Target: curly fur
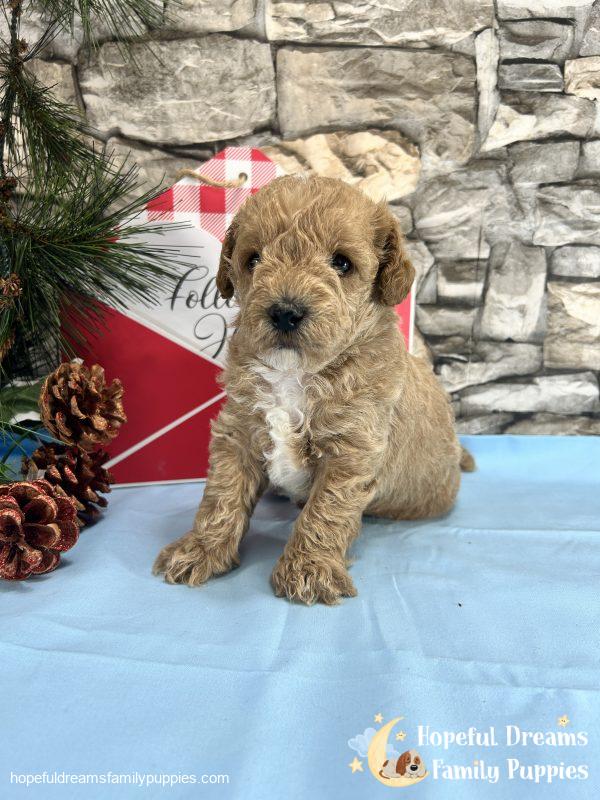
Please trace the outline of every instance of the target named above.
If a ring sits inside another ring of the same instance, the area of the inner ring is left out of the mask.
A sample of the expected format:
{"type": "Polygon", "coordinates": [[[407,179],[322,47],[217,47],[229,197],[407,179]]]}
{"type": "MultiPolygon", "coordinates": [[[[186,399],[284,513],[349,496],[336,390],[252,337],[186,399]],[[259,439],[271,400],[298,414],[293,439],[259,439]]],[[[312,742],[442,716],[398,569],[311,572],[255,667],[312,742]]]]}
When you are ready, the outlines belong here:
{"type": "Polygon", "coordinates": [[[473,459],[458,443],[449,402],[428,364],[406,353],[393,307],[407,295],[414,277],[397,223],[385,204],[376,204],[352,187],[330,178],[279,178],[247,201],[235,218],[224,241],[216,284],[224,297],[236,296],[240,308],[223,378],[229,397],[212,429],[209,476],[192,531],[160,552],[154,567],[168,581],[195,585],[238,564],[238,548],[256,503],[269,483],[305,504],[271,578],[276,594],[307,603],[334,603],[357,592],[347,571],[346,551],[359,532],[363,512],[396,519],[418,519],[442,515],[452,507],[459,487],[461,468],[474,469],[473,459]],[[308,313],[296,332],[284,335],[274,329],[266,310],[284,298],[303,304],[308,313]],[[341,252],[352,261],[353,269],[344,276],[331,267],[332,253],[341,252]],[[260,261],[252,272],[247,265],[251,254],[260,253],[260,261]]]}

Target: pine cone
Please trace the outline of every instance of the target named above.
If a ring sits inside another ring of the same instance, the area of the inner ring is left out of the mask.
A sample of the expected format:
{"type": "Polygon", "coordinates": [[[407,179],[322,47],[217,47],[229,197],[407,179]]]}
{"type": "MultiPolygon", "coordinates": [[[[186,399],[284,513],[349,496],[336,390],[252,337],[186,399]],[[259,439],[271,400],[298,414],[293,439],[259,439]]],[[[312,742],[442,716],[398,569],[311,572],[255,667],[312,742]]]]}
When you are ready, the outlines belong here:
{"type": "Polygon", "coordinates": [[[89,370],[78,360],[62,364],[47,377],[41,391],[39,403],[42,422],[54,436],[69,445],[77,445],[85,450],[92,450],[98,445],[106,445],[117,436],[121,425],[127,421],[122,402],[123,390],[121,382],[115,378],[109,387],[105,385],[104,369],[96,364],[89,370]]]}
{"type": "Polygon", "coordinates": [[[74,502],[58,494],[48,481],[41,480],[0,485],[0,577],[9,580],[23,580],[34,574],[46,573],[56,568],[60,560],[60,554],[74,546],[78,539],[79,529],[76,520],[76,510],[74,502]]]}
{"type": "Polygon", "coordinates": [[[110,493],[110,485],[114,480],[112,475],[103,465],[109,458],[109,454],[101,450],[89,453],[75,447],[63,448],[46,445],[35,450],[29,459],[24,458],[22,464],[22,473],[28,479],[34,479],[40,476],[53,485],[58,493],[71,499],[75,504],[81,526],[96,519],[100,513],[99,507],[104,508],[109,502],[97,492],[110,493]]]}

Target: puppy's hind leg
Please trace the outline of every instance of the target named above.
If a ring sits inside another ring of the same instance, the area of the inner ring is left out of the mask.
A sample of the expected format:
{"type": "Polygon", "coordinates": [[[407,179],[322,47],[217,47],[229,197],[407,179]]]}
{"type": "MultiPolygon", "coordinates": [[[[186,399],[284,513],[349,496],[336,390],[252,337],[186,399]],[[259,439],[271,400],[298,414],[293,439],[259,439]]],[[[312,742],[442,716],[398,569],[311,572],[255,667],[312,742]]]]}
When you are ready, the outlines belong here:
{"type": "Polygon", "coordinates": [[[461,478],[459,465],[457,463],[439,475],[437,480],[420,484],[412,482],[409,486],[400,486],[396,489],[390,488],[385,495],[376,497],[366,510],[366,514],[396,520],[413,520],[437,518],[443,516],[449,512],[454,505],[459,488],[461,478]]]}
{"type": "Polygon", "coordinates": [[[476,462],[473,456],[465,447],[461,447],[460,467],[462,471],[467,472],[472,472],[477,469],[476,462]]]}
{"type": "Polygon", "coordinates": [[[242,432],[228,425],[225,407],[212,430],[210,465],[208,477],[203,497],[195,518],[193,530],[166,547],[159,554],[153,566],[154,574],[164,573],[167,583],[182,583],[192,586],[200,585],[211,577],[228,571],[239,563],[238,549],[240,542],[248,527],[250,518],[259,497],[267,484],[262,466],[242,432]]]}

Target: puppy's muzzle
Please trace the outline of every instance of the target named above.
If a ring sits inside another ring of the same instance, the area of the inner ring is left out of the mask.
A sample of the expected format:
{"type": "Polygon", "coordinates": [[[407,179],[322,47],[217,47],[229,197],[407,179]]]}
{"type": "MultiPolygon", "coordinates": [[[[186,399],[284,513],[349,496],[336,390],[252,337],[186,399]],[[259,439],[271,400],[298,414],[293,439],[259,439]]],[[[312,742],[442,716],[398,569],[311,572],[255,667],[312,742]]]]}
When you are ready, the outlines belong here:
{"type": "Polygon", "coordinates": [[[306,316],[308,310],[298,302],[286,300],[285,299],[268,307],[267,314],[274,329],[282,333],[291,333],[297,330],[306,316]]]}

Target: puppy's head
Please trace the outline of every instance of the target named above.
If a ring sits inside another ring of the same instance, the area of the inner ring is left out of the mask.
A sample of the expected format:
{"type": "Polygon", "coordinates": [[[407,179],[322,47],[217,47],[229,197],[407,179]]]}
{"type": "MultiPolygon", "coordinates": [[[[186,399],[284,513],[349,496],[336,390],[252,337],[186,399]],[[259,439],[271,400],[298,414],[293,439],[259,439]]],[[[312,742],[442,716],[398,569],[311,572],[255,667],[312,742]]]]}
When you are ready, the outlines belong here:
{"type": "Polygon", "coordinates": [[[424,776],[427,771],[419,754],[416,750],[410,750],[402,753],[397,762],[396,769],[397,774],[410,778],[419,778],[424,776]]]}
{"type": "Polygon", "coordinates": [[[218,290],[226,299],[235,295],[240,307],[236,336],[237,346],[267,360],[280,350],[294,350],[306,368],[327,362],[348,347],[374,320],[383,307],[398,304],[409,292],[415,272],[403,251],[403,238],[395,219],[384,203],[376,204],[359,191],[340,181],[318,177],[303,179],[291,176],[277,179],[247,200],[232,222],[223,244],[217,279],[218,290]]]}

